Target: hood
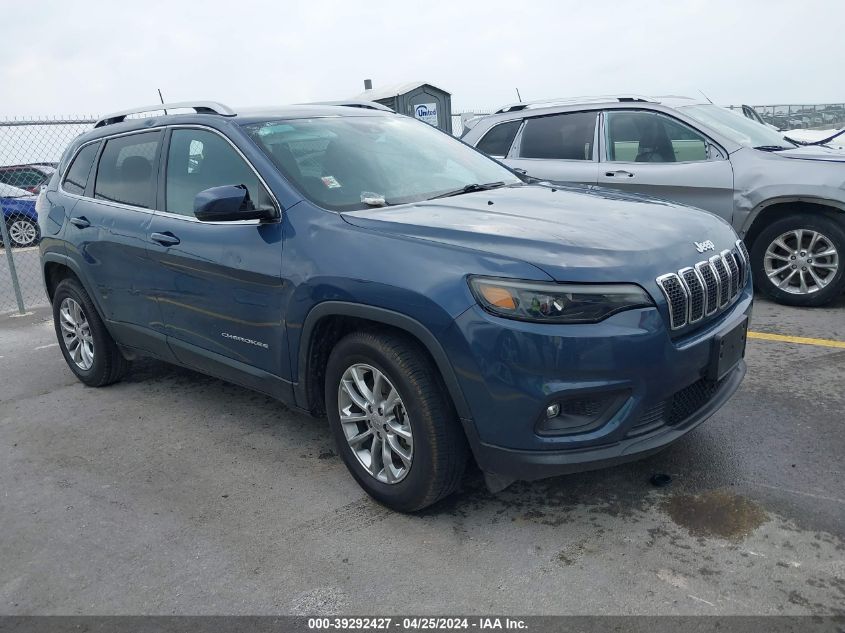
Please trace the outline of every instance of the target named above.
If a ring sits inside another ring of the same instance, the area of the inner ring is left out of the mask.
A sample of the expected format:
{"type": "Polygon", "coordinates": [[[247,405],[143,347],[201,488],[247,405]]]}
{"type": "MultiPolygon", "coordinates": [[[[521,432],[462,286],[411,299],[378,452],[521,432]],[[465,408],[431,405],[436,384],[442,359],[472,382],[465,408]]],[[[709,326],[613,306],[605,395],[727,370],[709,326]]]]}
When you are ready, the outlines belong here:
{"type": "Polygon", "coordinates": [[[400,236],[427,240],[516,259],[533,264],[557,281],[652,282],[656,276],[691,265],[712,255],[713,251],[699,253],[694,242],[713,241],[717,251],[733,247],[737,237],[728,223],[704,211],[668,202],[595,187],[576,187],[525,185],[463,195],[425,202],[344,213],[343,218],[352,225],[400,236]]]}
{"type": "Polygon", "coordinates": [[[845,150],[821,146],[801,146],[794,148],[775,152],[774,155],[785,158],[817,161],[834,162],[845,162],[845,150]]]}

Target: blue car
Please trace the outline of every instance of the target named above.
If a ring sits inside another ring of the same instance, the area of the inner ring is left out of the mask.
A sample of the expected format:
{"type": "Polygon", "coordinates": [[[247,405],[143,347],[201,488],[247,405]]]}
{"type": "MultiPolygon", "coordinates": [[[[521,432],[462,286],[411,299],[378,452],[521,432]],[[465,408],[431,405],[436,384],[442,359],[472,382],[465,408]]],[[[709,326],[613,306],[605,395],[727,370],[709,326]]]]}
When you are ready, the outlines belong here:
{"type": "MultiPolygon", "coordinates": [[[[37,244],[39,236],[38,218],[35,207],[37,197],[28,191],[9,185],[0,183],[0,205],[12,245],[20,247],[33,246],[37,244]]],[[[0,234],[0,244],[3,244],[2,232],[0,234]]]]}
{"type": "Polygon", "coordinates": [[[60,348],[70,369],[88,386],[105,386],[120,379],[132,358],[151,355],[271,395],[293,408],[328,418],[340,454],[355,480],[376,500],[399,511],[416,511],[455,491],[469,458],[477,463],[493,491],[511,483],[621,463],[653,453],[680,438],[724,405],[743,380],[746,330],[753,300],[747,253],[728,222],[690,207],[597,188],[562,187],[530,181],[476,150],[422,122],[392,112],[340,106],[294,106],[265,111],[235,111],[215,102],[167,105],[168,115],[126,119],[127,115],[163,107],[110,114],[72,143],[39,201],[42,266],[60,348]]]}

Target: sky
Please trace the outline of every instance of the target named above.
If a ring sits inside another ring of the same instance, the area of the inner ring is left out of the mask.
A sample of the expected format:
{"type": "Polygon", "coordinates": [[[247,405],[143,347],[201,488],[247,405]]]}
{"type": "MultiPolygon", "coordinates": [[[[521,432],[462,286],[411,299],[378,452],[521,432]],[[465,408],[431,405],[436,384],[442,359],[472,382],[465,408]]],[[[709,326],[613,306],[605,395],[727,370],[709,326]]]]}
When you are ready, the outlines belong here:
{"type": "Polygon", "coordinates": [[[516,88],[524,100],[619,93],[699,95],[699,89],[719,104],[823,103],[845,101],[843,30],[845,3],[841,0],[779,0],[551,1],[467,2],[351,0],[342,1],[183,0],[133,2],[78,0],[4,2],[0,40],[0,117],[94,115],[157,102],[159,87],[167,101],[216,99],[233,107],[280,104],[347,98],[362,91],[364,78],[371,78],[376,87],[421,79],[452,92],[453,111],[490,110],[517,100],[516,88]]]}

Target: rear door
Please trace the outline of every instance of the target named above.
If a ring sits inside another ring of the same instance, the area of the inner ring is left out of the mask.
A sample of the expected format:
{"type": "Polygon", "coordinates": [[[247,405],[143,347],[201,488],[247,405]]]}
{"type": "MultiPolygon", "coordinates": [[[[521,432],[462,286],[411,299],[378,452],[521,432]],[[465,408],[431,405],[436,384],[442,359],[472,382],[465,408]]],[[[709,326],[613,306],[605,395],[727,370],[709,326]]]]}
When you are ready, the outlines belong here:
{"type": "Polygon", "coordinates": [[[602,160],[599,176],[599,184],[632,192],[646,194],[705,209],[731,221],[733,212],[733,171],[726,154],[704,135],[676,119],[657,112],[633,110],[611,110],[604,113],[602,160]]]}
{"type": "Polygon", "coordinates": [[[596,184],[598,177],[598,154],[596,143],[598,136],[598,111],[581,111],[526,118],[507,159],[503,161],[512,168],[523,170],[529,175],[543,180],[571,183],[596,184]]]}
{"type": "Polygon", "coordinates": [[[158,307],[148,292],[153,271],[147,252],[148,233],[152,218],[157,184],[157,164],[163,133],[160,129],[111,137],[102,141],[92,174],[85,179],[85,164],[94,145],[82,147],[62,183],[62,192],[78,200],[73,206],[65,234],[69,252],[89,282],[106,319],[116,325],[112,328],[121,342],[165,357],[169,356],[163,334],[156,337],[153,332],[161,332],[161,320],[158,307]],[[74,169],[81,160],[80,170],[74,169]]]}
{"type": "Polygon", "coordinates": [[[278,221],[261,223],[256,220],[229,222],[199,222],[193,212],[195,195],[208,188],[225,185],[245,185],[256,206],[270,204],[280,208],[265,184],[237,148],[218,131],[201,127],[176,127],[169,130],[161,173],[163,185],[159,193],[158,210],[148,230],[149,250],[157,271],[153,292],[161,310],[170,346],[182,363],[262,391],[280,395],[276,390],[287,388],[277,378],[289,378],[289,368],[281,296],[282,223],[278,221]]]}

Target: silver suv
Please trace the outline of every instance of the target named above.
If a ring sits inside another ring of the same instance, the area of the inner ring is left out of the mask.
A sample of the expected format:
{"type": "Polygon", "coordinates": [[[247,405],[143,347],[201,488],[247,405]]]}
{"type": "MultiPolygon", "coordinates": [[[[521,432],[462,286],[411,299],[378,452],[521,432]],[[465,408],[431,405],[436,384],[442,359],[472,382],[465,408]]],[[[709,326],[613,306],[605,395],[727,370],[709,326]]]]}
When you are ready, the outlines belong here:
{"type": "Polygon", "coordinates": [[[743,238],[750,250],[755,283],[762,291],[780,303],[804,306],[825,304],[845,292],[845,152],[824,146],[797,146],[772,129],[711,103],[680,97],[615,96],[523,103],[506,106],[492,115],[471,121],[463,140],[521,172],[543,180],[604,186],[646,194],[702,208],[725,218],[743,238]]]}

